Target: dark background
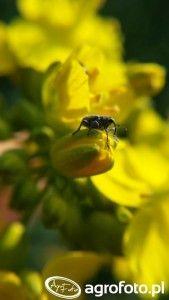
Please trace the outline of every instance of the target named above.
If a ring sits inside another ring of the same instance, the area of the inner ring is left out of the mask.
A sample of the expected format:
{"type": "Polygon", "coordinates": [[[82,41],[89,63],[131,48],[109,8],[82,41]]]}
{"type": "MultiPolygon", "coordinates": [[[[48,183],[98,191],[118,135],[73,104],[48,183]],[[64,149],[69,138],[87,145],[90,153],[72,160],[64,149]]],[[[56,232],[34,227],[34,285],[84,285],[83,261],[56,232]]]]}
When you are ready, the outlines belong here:
{"type": "MultiPolygon", "coordinates": [[[[168,71],[169,69],[169,0],[108,0],[102,12],[105,15],[114,16],[120,20],[125,39],[125,60],[136,60],[144,62],[156,62],[165,66],[168,71]]],[[[157,109],[161,112],[163,116],[168,117],[169,111],[169,75],[167,75],[167,81],[165,89],[157,98],[155,102],[157,109]]],[[[0,18],[4,20],[9,21],[17,12],[15,4],[15,0],[0,0],[0,18]]]]}

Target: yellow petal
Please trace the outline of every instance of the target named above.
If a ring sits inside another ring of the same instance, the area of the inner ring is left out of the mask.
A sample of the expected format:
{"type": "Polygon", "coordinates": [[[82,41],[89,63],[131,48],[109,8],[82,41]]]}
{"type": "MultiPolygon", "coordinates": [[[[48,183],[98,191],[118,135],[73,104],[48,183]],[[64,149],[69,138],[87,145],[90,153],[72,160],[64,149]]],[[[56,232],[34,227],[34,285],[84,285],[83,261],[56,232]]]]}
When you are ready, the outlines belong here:
{"type": "Polygon", "coordinates": [[[55,27],[66,28],[70,27],[74,25],[88,14],[91,14],[101,6],[104,0],[84,0],[50,0],[50,2],[47,0],[17,0],[18,7],[22,15],[29,20],[34,21],[55,27]]]}
{"type": "Polygon", "coordinates": [[[130,133],[131,139],[136,143],[146,143],[151,144],[157,146],[161,141],[166,130],[167,125],[157,112],[153,109],[151,108],[143,107],[143,108],[139,113],[134,120],[135,121],[131,120],[131,124],[130,133]]]}
{"type": "Polygon", "coordinates": [[[153,188],[151,189],[157,190],[161,188],[167,184],[168,183],[169,173],[169,167],[168,160],[162,155],[158,149],[154,149],[154,147],[152,147],[145,145],[139,145],[129,149],[131,150],[127,152],[125,158],[128,164],[128,167],[129,173],[132,177],[137,179],[142,180],[147,183],[153,188]]]}
{"type": "Polygon", "coordinates": [[[21,19],[18,19],[12,22],[8,28],[8,40],[10,48],[13,52],[16,58],[19,65],[26,67],[31,67],[41,71],[45,71],[49,66],[49,65],[55,61],[65,61],[69,54],[71,50],[68,46],[63,44],[59,38],[57,32],[53,33],[46,28],[40,26],[40,25],[25,21],[21,19]]]}
{"type": "Polygon", "coordinates": [[[78,2],[76,1],[64,0],[50,0],[50,2],[47,0],[19,0],[18,5],[19,9],[24,16],[28,19],[34,21],[42,22],[47,24],[48,25],[65,27],[73,25],[76,19],[78,7],[78,2]]]}
{"type": "Polygon", "coordinates": [[[148,95],[152,96],[158,94],[164,86],[166,73],[165,69],[161,66],[157,64],[150,63],[138,64],[129,64],[128,67],[128,74],[130,82],[137,95],[148,95]]]}
{"type": "Polygon", "coordinates": [[[83,116],[88,113],[89,109],[89,105],[90,95],[89,90],[88,77],[84,69],[77,60],[69,60],[59,68],[54,68],[47,78],[44,84],[43,91],[43,101],[46,111],[46,113],[51,124],[57,124],[57,121],[61,121],[66,123],[77,122],[83,116]]]}
{"type": "Polygon", "coordinates": [[[124,146],[124,148],[122,147],[117,148],[117,151],[115,157],[115,161],[114,168],[110,171],[102,175],[92,177],[92,181],[99,191],[106,196],[109,200],[117,203],[121,205],[136,207],[142,204],[150,194],[151,192],[149,185],[142,180],[133,176],[131,176],[130,171],[130,166],[128,166],[125,157],[126,152],[128,152],[128,146],[124,146]]]}
{"type": "Polygon", "coordinates": [[[133,276],[133,282],[144,283],[150,286],[153,284],[157,284],[164,280],[165,284],[166,293],[169,287],[169,260],[168,256],[169,250],[169,238],[168,240],[169,232],[169,197],[166,197],[158,199],[154,198],[151,203],[140,209],[133,219],[126,233],[125,240],[125,249],[126,255],[128,259],[133,276]]]}
{"type": "Polygon", "coordinates": [[[121,33],[119,24],[117,20],[111,19],[106,19],[93,15],[95,16],[90,16],[83,19],[83,22],[80,23],[78,27],[76,27],[74,32],[72,34],[72,41],[73,45],[78,46],[85,43],[90,45],[91,46],[97,47],[101,49],[106,56],[110,57],[113,61],[117,61],[121,60],[122,54],[122,50],[121,33]],[[98,35],[98,31],[99,33],[99,38],[98,35]]]}

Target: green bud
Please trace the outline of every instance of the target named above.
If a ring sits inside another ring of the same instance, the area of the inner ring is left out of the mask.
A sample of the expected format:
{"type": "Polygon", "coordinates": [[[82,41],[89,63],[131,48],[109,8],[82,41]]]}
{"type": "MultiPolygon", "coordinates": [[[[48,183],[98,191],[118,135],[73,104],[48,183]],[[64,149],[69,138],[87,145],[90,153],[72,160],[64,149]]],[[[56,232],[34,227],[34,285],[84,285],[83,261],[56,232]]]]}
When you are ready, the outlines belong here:
{"type": "Polygon", "coordinates": [[[85,239],[85,222],[82,217],[82,214],[77,204],[76,205],[71,203],[69,205],[68,212],[65,224],[64,225],[62,228],[62,232],[65,238],[65,240],[69,242],[73,247],[77,247],[86,248],[86,245],[88,245],[88,240],[87,236],[85,239]]]}
{"type": "Polygon", "coordinates": [[[21,239],[25,231],[25,229],[24,227],[21,223],[17,222],[16,222],[11,225],[2,233],[0,241],[0,249],[1,251],[4,250],[6,251],[12,249],[17,246],[21,239]]]}
{"type": "Polygon", "coordinates": [[[40,192],[37,185],[37,182],[36,182],[30,178],[27,177],[27,178],[22,179],[15,185],[14,190],[10,204],[11,207],[20,211],[24,210],[28,210],[32,209],[38,204],[40,197],[40,192]]]}
{"type": "Polygon", "coordinates": [[[57,140],[52,149],[51,154],[53,165],[57,171],[61,174],[65,176],[72,177],[83,177],[95,175],[106,172],[112,168],[114,163],[114,157],[113,152],[116,146],[116,142],[112,141],[113,145],[108,148],[106,141],[106,137],[105,133],[97,131],[92,131],[90,135],[91,136],[87,135],[87,130],[83,130],[75,135],[68,135],[61,138],[57,140]]]}
{"type": "Polygon", "coordinates": [[[133,215],[132,211],[126,207],[122,206],[118,206],[117,209],[116,214],[117,212],[117,216],[120,222],[128,224],[131,220],[133,215]]]}
{"type": "Polygon", "coordinates": [[[42,215],[44,225],[48,228],[54,228],[52,229],[60,228],[61,232],[67,241],[69,241],[71,245],[76,245],[78,244],[83,245],[85,241],[83,233],[84,233],[84,225],[80,209],[78,208],[77,201],[74,202],[74,196],[71,192],[71,187],[67,196],[63,191],[63,195],[59,192],[54,189],[55,188],[51,188],[46,194],[43,200],[43,204],[42,215]]]}
{"type": "Polygon", "coordinates": [[[46,227],[51,228],[56,228],[62,226],[65,222],[67,217],[68,211],[68,206],[66,202],[64,200],[57,192],[55,189],[51,188],[46,194],[43,199],[43,206],[42,215],[43,221],[46,227]]]}
{"type": "Polygon", "coordinates": [[[88,242],[90,249],[90,250],[111,252],[117,255],[121,254],[122,250],[122,240],[124,229],[124,224],[120,223],[115,216],[111,213],[96,211],[90,217],[86,227],[87,230],[88,242]]]}
{"type": "Polygon", "coordinates": [[[0,157],[0,171],[1,177],[5,183],[12,183],[17,181],[18,179],[18,177],[25,175],[27,169],[26,164],[26,159],[25,154],[22,150],[18,149],[14,150],[14,149],[6,152],[1,156],[0,157]]]}
{"type": "Polygon", "coordinates": [[[20,275],[22,282],[24,285],[25,286],[30,298],[28,299],[36,300],[36,299],[38,300],[42,292],[42,279],[39,273],[34,271],[23,271],[20,275]]]}
{"type": "Polygon", "coordinates": [[[19,277],[14,273],[10,271],[2,271],[1,269],[0,274],[0,299],[3,300],[24,300],[28,299],[23,288],[22,283],[19,277]]]}
{"type": "Polygon", "coordinates": [[[45,148],[49,149],[49,145],[53,140],[54,139],[55,135],[52,129],[51,128],[47,126],[43,126],[43,127],[36,129],[32,132],[31,138],[32,138],[41,146],[42,146],[43,150],[45,148]]]}
{"type": "Polygon", "coordinates": [[[11,269],[17,269],[22,265],[25,260],[25,259],[27,252],[27,242],[25,234],[25,229],[24,225],[18,222],[15,222],[10,225],[1,233],[0,238],[0,255],[3,259],[0,260],[0,268],[6,269],[10,268],[11,269]]]}

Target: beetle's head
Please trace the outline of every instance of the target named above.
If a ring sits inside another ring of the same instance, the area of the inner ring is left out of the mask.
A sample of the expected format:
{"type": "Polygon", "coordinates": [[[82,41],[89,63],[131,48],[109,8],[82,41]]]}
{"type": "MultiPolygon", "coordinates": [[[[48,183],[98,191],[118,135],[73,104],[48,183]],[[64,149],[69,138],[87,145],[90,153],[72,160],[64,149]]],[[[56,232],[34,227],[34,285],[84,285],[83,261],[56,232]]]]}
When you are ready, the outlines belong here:
{"type": "Polygon", "coordinates": [[[89,121],[87,117],[85,117],[84,119],[83,117],[82,124],[83,126],[88,127],[89,123],[89,121]]]}
{"type": "Polygon", "coordinates": [[[111,117],[109,117],[108,121],[109,125],[113,124],[115,128],[116,127],[118,126],[115,120],[111,117]]]}

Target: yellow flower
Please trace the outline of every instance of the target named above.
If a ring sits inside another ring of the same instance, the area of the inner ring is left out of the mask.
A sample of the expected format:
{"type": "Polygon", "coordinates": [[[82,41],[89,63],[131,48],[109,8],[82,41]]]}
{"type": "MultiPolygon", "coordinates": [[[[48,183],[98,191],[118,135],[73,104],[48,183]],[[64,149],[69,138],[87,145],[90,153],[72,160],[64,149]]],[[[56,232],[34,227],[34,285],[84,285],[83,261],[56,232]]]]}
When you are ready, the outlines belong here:
{"type": "Polygon", "coordinates": [[[169,238],[168,240],[169,232],[169,196],[166,194],[160,196],[154,195],[151,200],[151,202],[141,208],[136,214],[133,218],[126,232],[125,239],[125,251],[126,255],[133,278],[133,281],[139,283],[144,283],[150,286],[153,284],[158,284],[163,280],[165,284],[165,292],[167,293],[169,286],[169,260],[168,256],[169,250],[169,238]]]}
{"type": "Polygon", "coordinates": [[[52,3],[46,0],[19,0],[18,5],[23,17],[15,20],[8,26],[8,33],[9,45],[12,50],[13,54],[16,58],[19,66],[30,67],[43,71],[52,63],[56,61],[60,61],[64,62],[70,54],[73,49],[87,43],[92,46],[100,47],[104,54],[114,60],[121,60],[122,54],[122,47],[120,27],[116,20],[105,19],[96,15],[96,9],[101,6],[102,0],[81,0],[77,1],[67,0],[52,0],[52,3]],[[99,31],[99,39],[96,37],[99,31]]]}
{"type": "Polygon", "coordinates": [[[59,122],[72,128],[77,126],[81,118],[87,115],[95,114],[113,116],[119,121],[123,121],[133,109],[135,101],[133,93],[129,86],[127,79],[125,66],[121,63],[112,63],[108,61],[100,50],[96,47],[84,46],[72,52],[72,53],[64,64],[51,67],[51,72],[47,73],[46,79],[44,83],[42,92],[46,115],[50,125],[58,129],[59,122]]]}
{"type": "Polygon", "coordinates": [[[59,38],[57,34],[49,31],[50,30],[44,28],[38,24],[31,23],[21,19],[17,19],[11,23],[8,27],[7,31],[8,35],[8,42],[11,50],[17,61],[17,64],[21,67],[31,67],[37,70],[42,71],[46,70],[51,63],[55,61],[65,61],[71,50],[70,46],[63,45],[59,38]]]}
{"type": "Polygon", "coordinates": [[[84,69],[78,61],[74,59],[70,61],[67,61],[64,65],[60,67],[56,65],[52,70],[48,76],[44,84],[42,94],[43,92],[43,100],[48,120],[52,125],[57,126],[59,122],[66,123],[72,125],[71,123],[78,123],[81,118],[89,112],[89,106],[90,94],[88,81],[88,77],[84,69]]]}
{"type": "Polygon", "coordinates": [[[92,181],[99,191],[105,195],[108,199],[119,204],[128,206],[135,207],[139,206],[149,200],[149,198],[156,190],[165,188],[166,184],[167,185],[169,173],[169,167],[168,160],[157,150],[155,150],[151,147],[145,145],[131,146],[127,144],[122,147],[119,146],[115,154],[115,164],[113,169],[105,174],[97,176],[92,177],[92,181]]]}
{"type": "Polygon", "coordinates": [[[129,138],[133,144],[144,144],[148,145],[157,149],[167,158],[169,158],[169,124],[168,120],[163,119],[155,110],[152,106],[152,104],[149,99],[145,99],[141,102],[141,106],[140,103],[135,108],[135,109],[128,120],[127,121],[127,126],[129,134],[129,138]]]}
{"type": "Polygon", "coordinates": [[[137,113],[136,111],[136,116],[132,117],[131,119],[130,126],[130,137],[134,143],[145,143],[157,146],[164,139],[164,135],[166,131],[167,124],[154,109],[149,107],[143,106],[143,108],[137,113]]]}
{"type": "Polygon", "coordinates": [[[159,93],[164,86],[165,82],[166,71],[163,67],[157,64],[149,63],[138,63],[134,64],[129,64],[128,67],[128,74],[131,85],[134,89],[137,95],[148,95],[153,96],[159,93]]]}
{"type": "Polygon", "coordinates": [[[87,132],[88,131],[84,130],[79,133],[73,136],[69,135],[62,138],[58,139],[54,145],[51,153],[53,165],[58,172],[66,176],[73,177],[84,177],[99,174],[107,171],[113,167],[114,161],[114,150],[116,146],[115,140],[109,149],[106,143],[106,134],[94,130],[92,135],[91,133],[90,136],[87,136],[87,132]]]}
{"type": "Polygon", "coordinates": [[[75,25],[76,23],[81,21],[81,17],[83,14],[83,18],[87,14],[91,14],[102,5],[103,0],[64,0],[51,0],[50,2],[47,0],[18,0],[18,7],[21,13],[26,19],[37,22],[42,23],[48,26],[64,28],[71,27],[75,25]]]}
{"type": "Polygon", "coordinates": [[[105,55],[113,61],[121,61],[122,59],[123,50],[122,37],[120,26],[117,20],[108,18],[106,19],[96,15],[95,15],[84,18],[83,20],[74,30],[71,37],[72,39],[72,46],[73,44],[75,48],[76,47],[80,45],[88,44],[93,47],[97,47],[101,49],[105,55]],[[98,36],[98,31],[99,33],[99,39],[98,36]]]}

